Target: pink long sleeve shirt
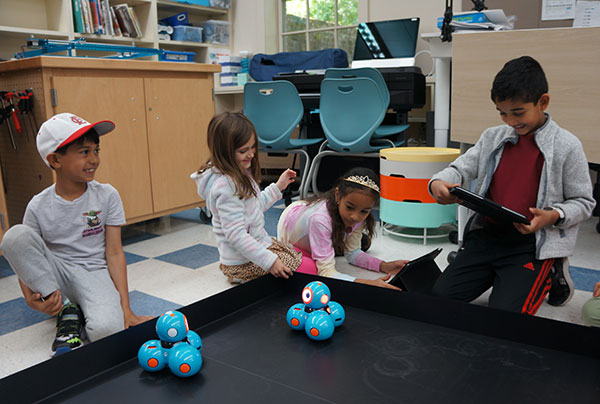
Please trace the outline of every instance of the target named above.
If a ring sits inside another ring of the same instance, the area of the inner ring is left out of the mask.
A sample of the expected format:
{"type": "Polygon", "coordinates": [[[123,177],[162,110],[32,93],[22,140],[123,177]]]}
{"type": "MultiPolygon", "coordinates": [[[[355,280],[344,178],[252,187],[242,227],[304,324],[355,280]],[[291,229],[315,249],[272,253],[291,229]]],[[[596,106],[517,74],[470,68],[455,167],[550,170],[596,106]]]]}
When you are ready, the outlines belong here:
{"type": "MultiPolygon", "coordinates": [[[[335,253],[332,243],[332,220],[327,209],[326,201],[321,201],[307,206],[305,201],[301,200],[293,203],[286,208],[279,219],[278,228],[278,239],[283,242],[289,243],[309,253],[316,263],[319,275],[324,276],[354,281],[355,277],[337,272],[335,268],[335,253]]],[[[382,260],[365,253],[361,249],[362,232],[365,226],[364,221],[355,225],[345,236],[345,250],[344,255],[350,264],[374,271],[378,271],[382,260]]]]}

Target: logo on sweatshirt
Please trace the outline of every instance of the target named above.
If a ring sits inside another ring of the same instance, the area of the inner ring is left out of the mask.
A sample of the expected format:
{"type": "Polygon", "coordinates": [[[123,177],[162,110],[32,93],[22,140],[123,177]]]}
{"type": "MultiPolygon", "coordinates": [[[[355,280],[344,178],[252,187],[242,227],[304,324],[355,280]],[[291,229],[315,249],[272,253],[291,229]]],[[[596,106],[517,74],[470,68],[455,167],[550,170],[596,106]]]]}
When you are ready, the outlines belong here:
{"type": "Polygon", "coordinates": [[[102,222],[99,216],[101,211],[90,210],[89,212],[84,212],[83,215],[88,228],[82,232],[82,237],[85,237],[97,234],[102,232],[103,228],[101,225],[102,222]]]}

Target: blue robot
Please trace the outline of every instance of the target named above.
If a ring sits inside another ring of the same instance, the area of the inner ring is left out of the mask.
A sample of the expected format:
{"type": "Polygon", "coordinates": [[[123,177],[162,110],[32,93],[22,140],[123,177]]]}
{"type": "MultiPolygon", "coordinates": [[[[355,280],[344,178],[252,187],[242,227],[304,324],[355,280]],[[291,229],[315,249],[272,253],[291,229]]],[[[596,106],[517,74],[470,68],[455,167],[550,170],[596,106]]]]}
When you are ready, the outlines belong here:
{"type": "Polygon", "coordinates": [[[180,377],[189,377],[195,375],[200,370],[202,363],[202,358],[200,353],[202,349],[202,342],[200,337],[195,331],[190,331],[185,315],[176,311],[169,311],[160,316],[157,320],[156,327],[156,331],[159,338],[148,341],[143,344],[138,351],[138,363],[145,370],[151,372],[156,372],[162,370],[168,366],[172,373],[180,377]]]}
{"type": "Polygon", "coordinates": [[[335,328],[343,324],[345,317],[345,312],[342,306],[338,303],[330,300],[331,296],[330,290],[323,282],[317,281],[313,281],[305,286],[302,292],[302,299],[303,303],[298,303],[291,306],[288,310],[286,317],[287,324],[294,330],[300,330],[304,329],[309,338],[318,341],[328,339],[333,335],[335,328]]]}

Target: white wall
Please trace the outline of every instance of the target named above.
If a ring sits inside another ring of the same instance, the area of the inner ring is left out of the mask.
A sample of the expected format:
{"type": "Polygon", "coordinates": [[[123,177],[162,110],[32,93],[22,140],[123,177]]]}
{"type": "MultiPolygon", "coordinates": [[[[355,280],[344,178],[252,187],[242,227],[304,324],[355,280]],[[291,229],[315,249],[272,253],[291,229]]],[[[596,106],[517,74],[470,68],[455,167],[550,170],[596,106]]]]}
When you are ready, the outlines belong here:
{"type": "MultiPolygon", "coordinates": [[[[234,54],[242,50],[249,50],[253,53],[275,53],[279,51],[279,41],[278,37],[279,27],[279,16],[277,7],[280,0],[234,0],[233,19],[233,45],[232,50],[234,54]]],[[[375,21],[414,17],[420,17],[420,33],[437,32],[437,18],[443,16],[445,9],[445,0],[359,0],[359,21],[375,21]]],[[[430,72],[432,66],[430,56],[422,53],[417,59],[416,64],[421,67],[424,73],[430,72]]],[[[417,45],[417,51],[429,49],[427,43],[419,38],[417,45]]],[[[461,12],[461,0],[456,0],[454,4],[454,12],[461,12]]]]}

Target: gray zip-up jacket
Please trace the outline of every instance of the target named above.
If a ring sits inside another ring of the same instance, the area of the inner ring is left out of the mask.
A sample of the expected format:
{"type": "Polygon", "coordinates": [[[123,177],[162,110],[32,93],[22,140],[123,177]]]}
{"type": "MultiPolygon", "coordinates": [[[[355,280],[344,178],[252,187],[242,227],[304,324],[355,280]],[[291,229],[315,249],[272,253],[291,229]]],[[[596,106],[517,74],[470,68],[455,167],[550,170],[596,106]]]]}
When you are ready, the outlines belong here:
{"type": "MultiPolygon", "coordinates": [[[[547,115],[546,123],[536,131],[535,141],[544,158],[537,198],[536,208],[553,207],[561,209],[565,216],[564,220],[556,225],[546,227],[536,232],[536,259],[543,259],[565,257],[572,255],[580,222],[589,218],[595,205],[588,165],[581,143],[573,134],[561,128],[547,115]]],[[[445,169],[433,176],[430,181],[441,180],[451,183],[457,183],[481,195],[486,195],[493,175],[499,163],[506,142],[517,143],[518,135],[508,124],[486,129],[475,145],[453,162],[445,169]]],[[[469,211],[467,223],[472,223],[469,230],[482,226],[481,216],[469,211]]]]}

